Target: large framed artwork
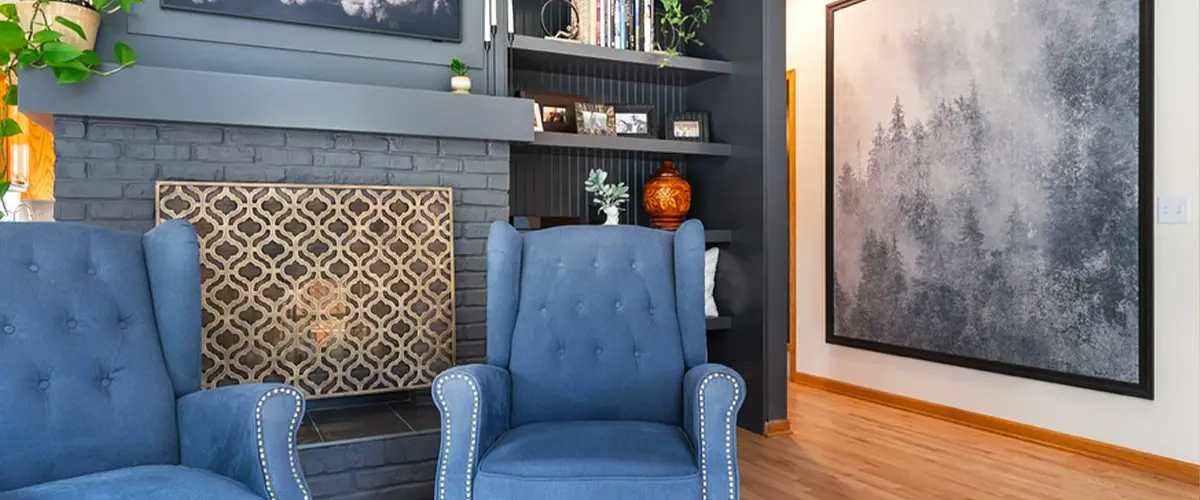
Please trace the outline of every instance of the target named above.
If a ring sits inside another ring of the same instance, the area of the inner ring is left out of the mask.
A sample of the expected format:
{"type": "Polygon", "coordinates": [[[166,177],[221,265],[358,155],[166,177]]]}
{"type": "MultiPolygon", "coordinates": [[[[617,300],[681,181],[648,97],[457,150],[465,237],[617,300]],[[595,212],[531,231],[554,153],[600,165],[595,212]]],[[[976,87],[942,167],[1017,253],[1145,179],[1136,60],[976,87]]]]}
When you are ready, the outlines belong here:
{"type": "Polygon", "coordinates": [[[160,0],[163,8],[185,10],[351,30],[365,31],[445,41],[461,42],[461,0],[160,0]]]}
{"type": "Polygon", "coordinates": [[[1152,0],[843,0],[827,7],[827,342],[840,345],[1145,398],[1153,398],[1152,294],[1152,0]]]}

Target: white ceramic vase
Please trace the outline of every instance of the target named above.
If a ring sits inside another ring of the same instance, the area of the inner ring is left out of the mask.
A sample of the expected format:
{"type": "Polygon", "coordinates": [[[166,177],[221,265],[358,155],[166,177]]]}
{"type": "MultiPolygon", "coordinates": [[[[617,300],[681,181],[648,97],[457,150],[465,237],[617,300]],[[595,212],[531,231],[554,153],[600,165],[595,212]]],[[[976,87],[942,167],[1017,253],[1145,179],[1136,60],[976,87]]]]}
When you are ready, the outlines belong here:
{"type": "Polygon", "coordinates": [[[467,76],[452,76],[450,84],[452,93],[461,94],[470,94],[471,86],[471,79],[467,76]]]}
{"type": "Polygon", "coordinates": [[[605,212],[606,218],[604,225],[618,225],[620,212],[619,207],[611,206],[603,209],[604,214],[605,212]]]}

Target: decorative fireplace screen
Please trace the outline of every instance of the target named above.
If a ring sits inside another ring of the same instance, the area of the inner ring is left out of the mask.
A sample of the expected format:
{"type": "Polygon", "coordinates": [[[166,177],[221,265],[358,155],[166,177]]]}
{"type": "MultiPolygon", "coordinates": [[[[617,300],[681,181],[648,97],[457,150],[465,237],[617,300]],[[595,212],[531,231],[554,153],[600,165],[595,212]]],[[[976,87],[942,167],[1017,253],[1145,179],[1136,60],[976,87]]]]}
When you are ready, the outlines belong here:
{"type": "Polygon", "coordinates": [[[453,365],[455,353],[452,194],[449,188],[332,186],[174,182],[156,184],[157,221],[179,218],[189,220],[199,233],[203,311],[202,381],[205,388],[252,382],[283,382],[295,385],[313,399],[429,387],[435,375],[453,365]]]}

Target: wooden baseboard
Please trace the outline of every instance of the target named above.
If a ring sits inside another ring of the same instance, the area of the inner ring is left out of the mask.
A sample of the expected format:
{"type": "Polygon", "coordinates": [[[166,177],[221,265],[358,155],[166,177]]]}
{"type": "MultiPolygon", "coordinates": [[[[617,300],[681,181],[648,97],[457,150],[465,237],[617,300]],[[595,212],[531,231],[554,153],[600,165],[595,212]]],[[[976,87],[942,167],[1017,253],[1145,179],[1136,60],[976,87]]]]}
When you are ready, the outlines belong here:
{"type": "Polygon", "coordinates": [[[765,431],[764,435],[769,438],[792,435],[792,430],[790,424],[790,420],[786,419],[781,420],[767,421],[765,427],[765,431]]]}
{"type": "Polygon", "coordinates": [[[1020,423],[852,384],[804,373],[792,373],[792,381],[799,384],[932,417],[982,430],[1111,462],[1130,466],[1196,485],[1200,485],[1200,465],[1045,429],[1020,423]]]}

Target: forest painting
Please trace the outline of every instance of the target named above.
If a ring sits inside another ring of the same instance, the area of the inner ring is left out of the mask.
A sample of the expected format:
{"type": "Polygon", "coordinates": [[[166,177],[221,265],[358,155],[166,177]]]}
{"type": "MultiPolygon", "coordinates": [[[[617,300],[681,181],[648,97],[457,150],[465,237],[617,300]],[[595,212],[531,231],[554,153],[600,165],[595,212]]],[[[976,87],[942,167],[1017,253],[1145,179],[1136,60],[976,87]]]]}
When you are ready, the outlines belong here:
{"type": "Polygon", "coordinates": [[[957,365],[1148,398],[1151,392],[1149,208],[1150,142],[1149,51],[1143,51],[1152,0],[869,0],[847,0],[828,7],[828,209],[828,342],[957,365]]]}
{"type": "Polygon", "coordinates": [[[161,7],[311,25],[352,30],[367,31],[447,41],[461,41],[460,5],[462,0],[161,0],[161,7]]]}

